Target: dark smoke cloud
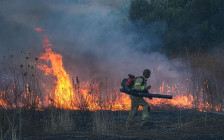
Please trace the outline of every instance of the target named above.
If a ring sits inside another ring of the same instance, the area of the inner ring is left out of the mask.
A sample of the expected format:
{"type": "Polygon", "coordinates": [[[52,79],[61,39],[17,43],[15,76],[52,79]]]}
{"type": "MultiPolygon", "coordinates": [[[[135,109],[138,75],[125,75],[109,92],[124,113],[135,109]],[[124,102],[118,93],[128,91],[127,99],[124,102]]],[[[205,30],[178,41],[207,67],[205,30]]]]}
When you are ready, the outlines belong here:
{"type": "Polygon", "coordinates": [[[163,54],[152,51],[164,46],[160,36],[166,28],[166,24],[161,22],[157,22],[147,26],[142,23],[134,24],[128,20],[128,13],[130,0],[117,0],[113,1],[95,0],[97,1],[85,0],[48,1],[32,0],[23,0],[15,1],[1,1],[0,4],[0,26],[1,30],[0,35],[0,55],[6,55],[16,51],[25,51],[31,49],[37,52],[41,50],[42,33],[40,34],[33,31],[33,27],[40,27],[47,30],[44,33],[50,36],[50,40],[53,44],[53,49],[63,55],[63,60],[66,68],[72,76],[79,76],[83,79],[87,80],[92,79],[103,79],[107,77],[118,82],[129,73],[141,76],[143,69],[148,68],[152,70],[151,85],[160,85],[163,80],[184,79],[183,72],[185,64],[177,60],[173,61],[169,61],[163,54]]]}

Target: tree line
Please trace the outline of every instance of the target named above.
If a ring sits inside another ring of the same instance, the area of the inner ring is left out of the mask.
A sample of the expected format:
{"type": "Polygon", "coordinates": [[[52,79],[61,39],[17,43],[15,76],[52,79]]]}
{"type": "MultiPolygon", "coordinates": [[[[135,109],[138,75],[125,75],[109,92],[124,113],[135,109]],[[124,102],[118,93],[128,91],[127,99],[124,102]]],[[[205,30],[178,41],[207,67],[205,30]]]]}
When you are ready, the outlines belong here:
{"type": "Polygon", "coordinates": [[[141,21],[148,25],[152,23],[159,22],[166,22],[166,29],[162,32],[161,37],[164,43],[164,47],[160,50],[170,55],[175,55],[179,54],[186,53],[186,50],[190,52],[208,52],[215,47],[223,46],[224,32],[224,0],[132,0],[130,5],[129,16],[131,21],[136,23],[141,21]]]}

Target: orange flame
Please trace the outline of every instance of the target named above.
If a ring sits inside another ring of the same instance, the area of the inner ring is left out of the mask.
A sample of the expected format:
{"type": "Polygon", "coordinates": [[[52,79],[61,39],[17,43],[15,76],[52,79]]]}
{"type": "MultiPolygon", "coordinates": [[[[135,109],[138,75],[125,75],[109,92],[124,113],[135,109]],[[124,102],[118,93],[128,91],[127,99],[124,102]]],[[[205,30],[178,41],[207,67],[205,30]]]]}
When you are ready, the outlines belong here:
{"type": "Polygon", "coordinates": [[[66,72],[63,66],[62,57],[61,55],[56,53],[52,51],[51,47],[52,45],[49,41],[47,36],[44,36],[43,47],[45,49],[45,53],[43,53],[40,57],[40,59],[46,61],[47,63],[50,62],[50,66],[43,64],[38,65],[38,68],[44,71],[45,71],[45,75],[50,75],[56,77],[56,80],[54,81],[56,84],[54,91],[50,93],[50,99],[49,99],[55,107],[59,107],[59,108],[76,110],[79,109],[86,109],[94,111],[95,110],[129,110],[130,108],[131,102],[128,96],[123,94],[118,93],[114,93],[113,97],[108,95],[113,95],[111,94],[105,95],[101,94],[99,89],[99,85],[95,84],[93,88],[95,89],[95,91],[89,92],[90,85],[87,81],[87,83],[78,83],[77,88],[74,88],[72,84],[69,76],[66,72]],[[111,100],[112,98],[117,99],[115,100],[111,100]],[[122,96],[119,99],[118,96],[122,96]],[[106,98],[108,100],[105,102],[106,98]]]}
{"type": "Polygon", "coordinates": [[[2,108],[7,108],[7,103],[4,102],[4,100],[0,100],[0,106],[4,107],[2,108]]]}
{"type": "Polygon", "coordinates": [[[51,66],[43,65],[45,64],[38,65],[38,68],[45,71],[45,75],[52,75],[56,77],[56,85],[55,92],[50,94],[51,101],[52,99],[53,101],[55,106],[58,107],[62,107],[66,109],[78,109],[71,103],[73,103],[75,94],[73,91],[73,88],[70,81],[69,76],[63,68],[62,57],[61,55],[51,51],[53,50],[50,48],[52,45],[49,41],[47,36],[44,36],[43,47],[44,49],[45,47],[46,52],[40,56],[40,59],[51,63],[51,66]]]}
{"type": "MultiPolygon", "coordinates": [[[[72,83],[70,77],[65,70],[63,65],[62,56],[56,52],[52,51],[52,45],[49,41],[47,36],[44,36],[43,45],[45,52],[41,54],[40,59],[43,63],[38,64],[38,68],[44,71],[47,76],[53,77],[53,82],[55,86],[53,89],[49,90],[45,83],[42,83],[42,85],[45,90],[45,92],[50,94],[43,97],[46,103],[42,103],[37,95],[35,99],[29,98],[34,94],[28,90],[29,84],[26,85],[27,89],[22,95],[22,99],[26,101],[25,103],[20,102],[18,106],[25,107],[28,102],[28,104],[37,103],[38,108],[41,109],[41,104],[49,104],[59,108],[73,110],[91,110],[89,111],[106,110],[116,111],[119,110],[130,110],[131,106],[131,101],[128,94],[119,93],[118,86],[114,89],[105,93],[100,84],[91,84],[88,82],[79,82],[77,78],[76,84],[73,79],[72,83]]],[[[179,85],[170,85],[163,82],[159,90],[159,94],[171,94],[174,96],[172,100],[167,99],[163,99],[153,98],[152,100],[146,99],[146,100],[150,105],[158,107],[164,107],[169,106],[176,107],[182,109],[196,109],[200,111],[209,111],[213,110],[218,111],[224,111],[221,105],[213,106],[199,98],[194,99],[193,95],[191,94],[185,89],[186,87],[183,88],[179,85]]],[[[3,96],[5,96],[6,92],[0,92],[0,106],[7,108],[15,107],[15,105],[11,106],[4,100],[3,96]]],[[[197,86],[197,92],[201,94],[204,92],[203,89],[199,89],[197,86]]],[[[13,90],[9,91],[6,93],[13,93],[13,90]]],[[[185,80],[189,80],[188,78],[185,80]]],[[[142,108],[139,109],[142,110],[142,108]]]]}
{"type": "MultiPolygon", "coordinates": [[[[50,75],[56,77],[56,82],[55,80],[56,85],[54,93],[51,93],[50,97],[51,96],[54,106],[61,108],[74,110],[79,109],[87,109],[92,111],[99,110],[110,110],[114,111],[119,110],[130,110],[131,106],[131,101],[128,95],[121,93],[116,90],[106,95],[101,93],[99,85],[95,84],[94,87],[95,91],[89,92],[90,87],[90,83],[86,82],[87,83],[79,83],[75,89],[72,84],[69,76],[63,67],[62,56],[52,51],[51,47],[52,45],[48,40],[47,36],[44,36],[43,46],[47,52],[41,55],[40,59],[51,63],[51,66],[43,65],[44,64],[38,66],[39,69],[44,70],[46,75],[50,75]]],[[[176,107],[185,109],[196,108],[194,104],[194,99],[191,94],[187,95],[182,95],[178,94],[171,100],[154,98],[153,100],[147,100],[149,104],[155,106],[168,105],[168,104],[176,107]]],[[[179,85],[176,85],[172,87],[167,85],[163,82],[160,88],[160,94],[164,93],[166,88],[166,94],[170,94],[174,92],[179,85]]],[[[200,103],[197,109],[202,111],[204,107],[205,108],[209,108],[204,103],[200,103]]],[[[179,93],[180,91],[176,92],[179,93]]]]}

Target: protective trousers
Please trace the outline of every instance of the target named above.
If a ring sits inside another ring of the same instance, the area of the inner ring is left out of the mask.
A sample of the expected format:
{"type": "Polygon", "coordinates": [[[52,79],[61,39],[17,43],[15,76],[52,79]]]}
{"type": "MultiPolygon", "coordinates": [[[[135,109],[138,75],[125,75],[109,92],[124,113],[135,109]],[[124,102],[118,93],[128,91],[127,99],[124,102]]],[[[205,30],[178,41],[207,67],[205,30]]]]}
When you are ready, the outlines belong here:
{"type": "Polygon", "coordinates": [[[148,119],[149,115],[149,112],[150,108],[148,104],[142,97],[138,97],[130,95],[131,101],[131,109],[129,113],[128,118],[126,123],[133,122],[135,116],[139,107],[139,105],[143,107],[142,120],[148,119]]]}

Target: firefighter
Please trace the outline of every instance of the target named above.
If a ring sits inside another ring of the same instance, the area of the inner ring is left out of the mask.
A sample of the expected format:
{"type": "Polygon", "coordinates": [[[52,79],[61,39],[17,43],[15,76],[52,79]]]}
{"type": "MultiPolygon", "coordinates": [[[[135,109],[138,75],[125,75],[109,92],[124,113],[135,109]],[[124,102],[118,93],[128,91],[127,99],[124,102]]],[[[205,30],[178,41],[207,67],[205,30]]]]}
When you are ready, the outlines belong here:
{"type": "MultiPolygon", "coordinates": [[[[143,107],[142,120],[141,124],[139,125],[141,126],[147,123],[149,123],[149,112],[150,108],[148,104],[143,98],[144,97],[139,97],[131,95],[130,94],[131,104],[131,109],[128,116],[126,123],[126,128],[128,129],[132,127],[136,126],[138,125],[134,122],[134,118],[137,112],[139,105],[143,107]]],[[[152,88],[150,87],[152,86],[146,86],[147,82],[147,80],[150,76],[151,75],[151,71],[149,69],[145,69],[143,72],[143,76],[140,76],[135,79],[134,85],[132,89],[133,91],[142,92],[148,92],[148,89],[152,88]]]]}

